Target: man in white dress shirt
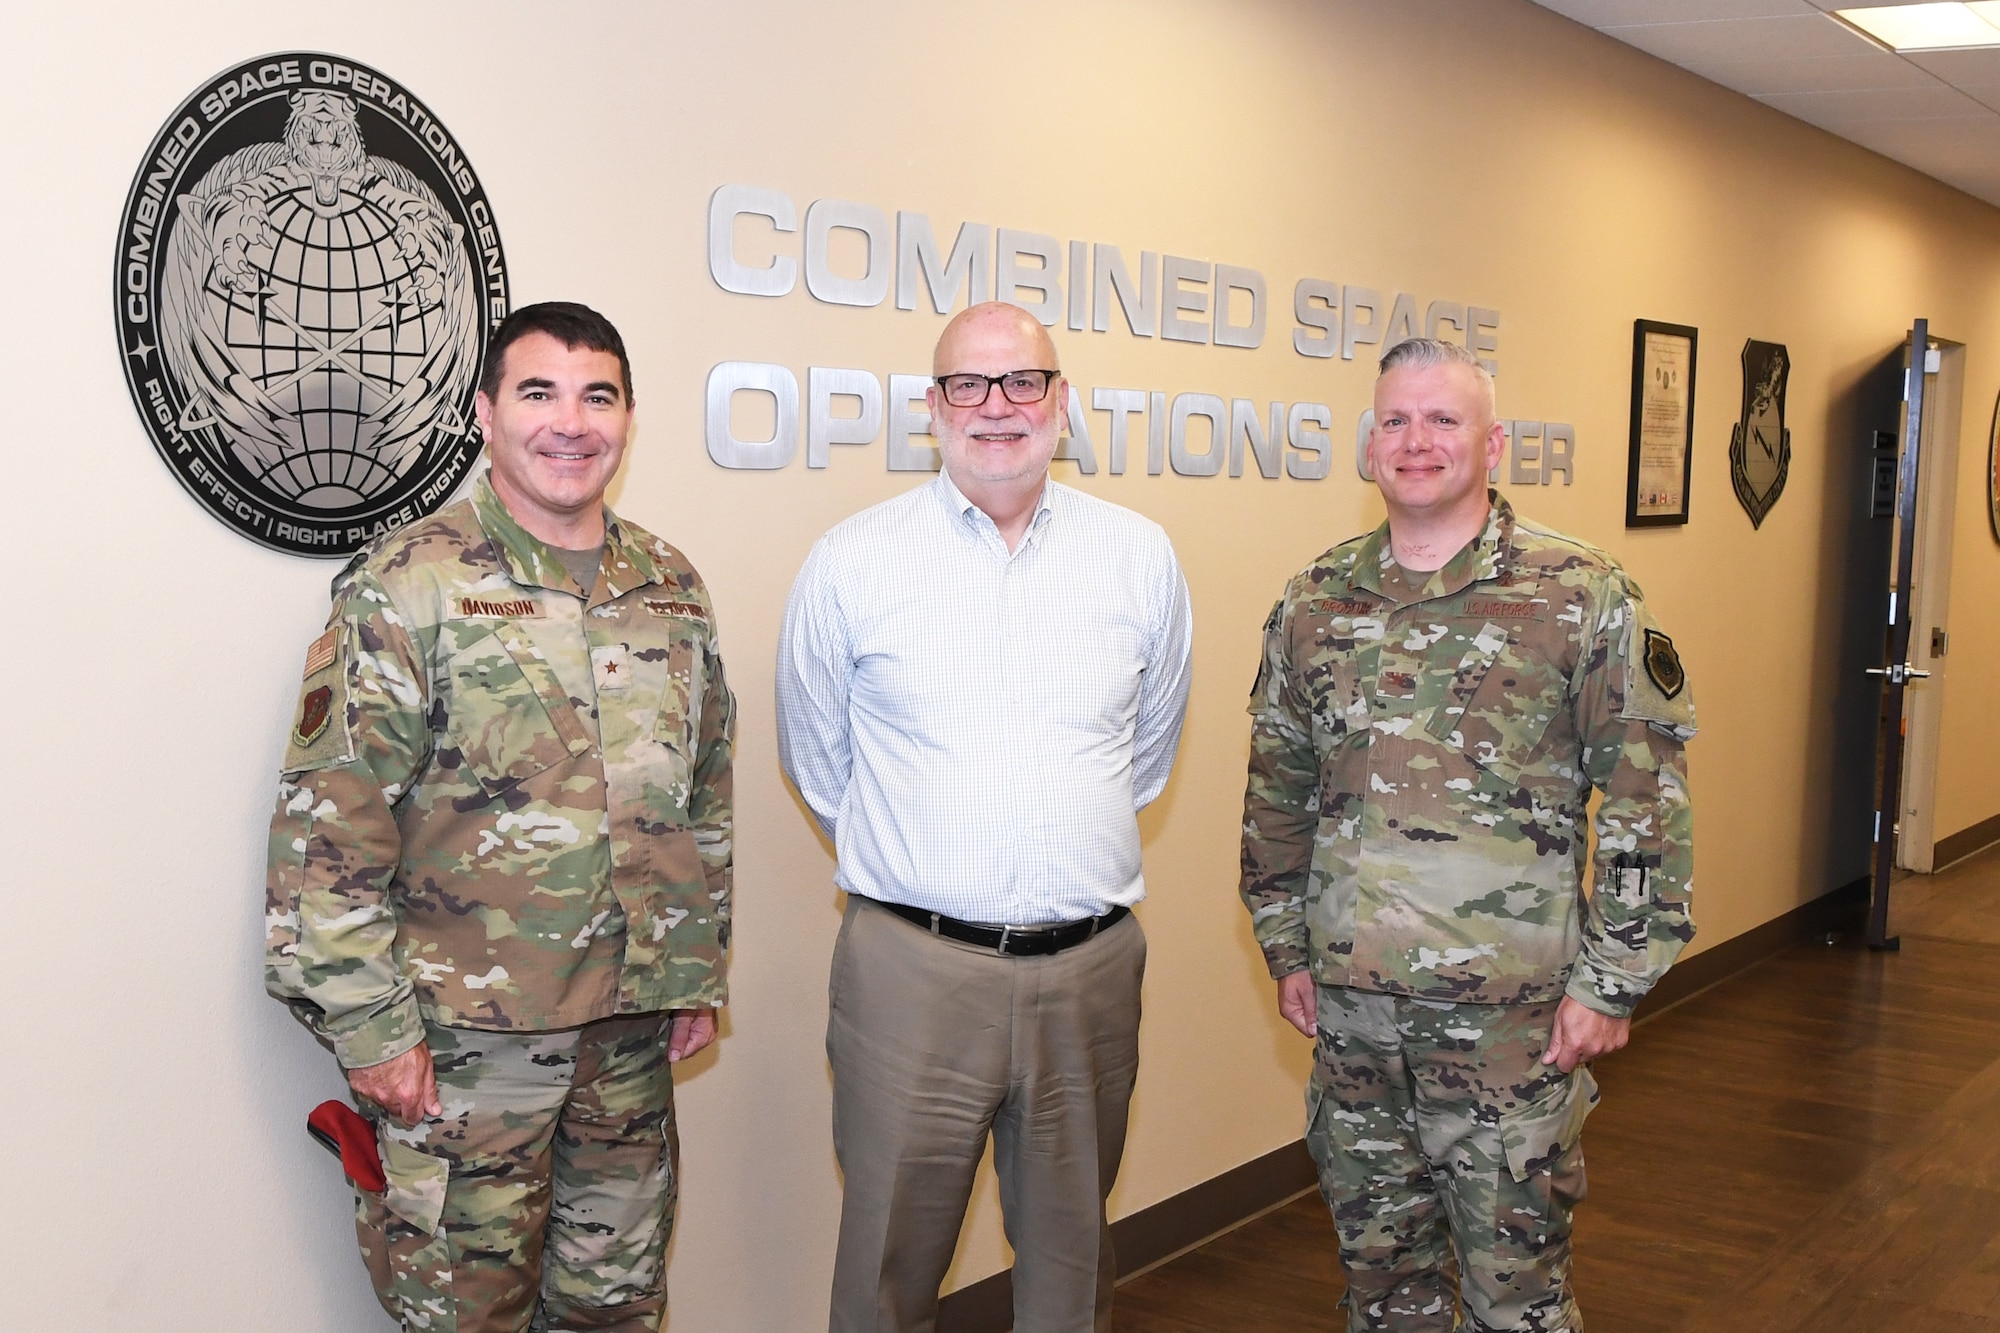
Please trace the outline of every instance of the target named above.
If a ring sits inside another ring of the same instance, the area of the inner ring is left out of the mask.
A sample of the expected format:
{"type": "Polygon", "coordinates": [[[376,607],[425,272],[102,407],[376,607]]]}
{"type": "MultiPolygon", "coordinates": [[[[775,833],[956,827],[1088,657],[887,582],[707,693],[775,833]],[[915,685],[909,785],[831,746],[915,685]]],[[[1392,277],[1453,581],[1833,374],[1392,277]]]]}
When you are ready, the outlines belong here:
{"type": "Polygon", "coordinates": [[[840,523],[815,545],[790,595],[776,670],[782,765],[834,843],[847,907],[833,959],[827,1049],[834,1076],[834,1144],[846,1182],[829,1323],[833,1333],[929,1333],[989,1131],[1010,1244],[1016,1333],[1107,1331],[1115,1266],[1103,1204],[1118,1170],[1135,1072],[1145,940],[1129,908],[1144,895],[1136,811],[1161,793],[1174,757],[1188,694],[1192,625],[1187,589],[1164,531],[1138,515],[1047,479],[1069,393],[1047,331],[1020,307],[990,302],[961,312],[938,340],[928,401],[945,468],[938,479],[840,523]]]}

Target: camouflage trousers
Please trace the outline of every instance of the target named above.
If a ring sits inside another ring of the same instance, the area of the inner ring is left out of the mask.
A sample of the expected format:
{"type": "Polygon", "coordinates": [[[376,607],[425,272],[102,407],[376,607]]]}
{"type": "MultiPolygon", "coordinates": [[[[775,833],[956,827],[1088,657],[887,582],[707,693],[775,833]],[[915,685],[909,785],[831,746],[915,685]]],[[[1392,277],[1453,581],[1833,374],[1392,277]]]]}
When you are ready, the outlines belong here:
{"type": "Polygon", "coordinates": [[[1556,1004],[1486,1005],[1438,1003],[1341,987],[1319,986],[1315,1064],[1307,1095],[1308,1143],[1339,1234],[1350,1333],[1363,1330],[1576,1333],[1582,1328],[1570,1285],[1571,1209],[1586,1192],[1580,1127],[1598,1094],[1586,1066],[1567,1076],[1541,1062],[1556,1004]]]}
{"type": "Polygon", "coordinates": [[[665,1248],[675,1214],[678,1147],[666,1044],[670,1014],[656,1013],[602,1020],[571,1029],[523,1034],[427,1026],[443,1117],[409,1128],[379,1120],[378,1141],[389,1186],[383,1196],[358,1191],[357,1232],[379,1298],[402,1329],[428,1333],[561,1333],[568,1330],[657,1331],[665,1314],[665,1248]]]}

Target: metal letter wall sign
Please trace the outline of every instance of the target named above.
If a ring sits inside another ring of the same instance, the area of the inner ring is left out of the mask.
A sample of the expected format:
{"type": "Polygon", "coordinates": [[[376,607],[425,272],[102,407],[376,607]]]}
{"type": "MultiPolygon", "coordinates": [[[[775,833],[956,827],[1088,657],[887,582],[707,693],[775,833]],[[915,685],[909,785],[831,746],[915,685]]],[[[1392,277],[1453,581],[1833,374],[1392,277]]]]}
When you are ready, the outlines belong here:
{"type": "Polygon", "coordinates": [[[262,546],[305,556],[345,557],[374,536],[442,506],[481,448],[472,402],[488,335],[509,308],[505,262],[488,199],[456,140],[406,88],[359,62],[319,52],[286,52],[248,60],[204,83],[167,119],[134,178],[117,239],[115,294],[119,351],[133,399],[157,450],[184,488],[216,518],[262,546]]]}
{"type": "Polygon", "coordinates": [[[1737,496],[1756,529],[1777,501],[1785,487],[1791,454],[1789,432],[1784,423],[1785,400],[1789,366],[1788,352],[1784,345],[1747,340],[1742,351],[1743,392],[1741,421],[1733,428],[1730,452],[1732,481],[1737,496]]]}

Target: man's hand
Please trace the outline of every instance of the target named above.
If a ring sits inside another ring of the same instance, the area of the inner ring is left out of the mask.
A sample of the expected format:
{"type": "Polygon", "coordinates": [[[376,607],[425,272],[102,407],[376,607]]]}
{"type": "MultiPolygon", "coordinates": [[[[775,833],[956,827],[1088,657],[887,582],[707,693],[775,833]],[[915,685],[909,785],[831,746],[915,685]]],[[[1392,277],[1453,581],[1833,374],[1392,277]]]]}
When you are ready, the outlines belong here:
{"type": "Polygon", "coordinates": [[[427,1117],[442,1116],[442,1108],[438,1097],[431,1054],[426,1043],[421,1044],[381,1064],[346,1070],[350,1087],[357,1095],[378,1105],[403,1125],[413,1127],[427,1117]]]}
{"type": "Polygon", "coordinates": [[[1316,1037],[1316,988],[1310,968],[1286,975],[1277,981],[1278,1007],[1281,1016],[1307,1037],[1316,1037]]]}
{"type": "Polygon", "coordinates": [[[711,1006],[673,1011],[668,1041],[668,1056],[670,1063],[677,1063],[697,1053],[712,1042],[716,1035],[716,1022],[715,1011],[711,1006]]]}
{"type": "Polygon", "coordinates": [[[1543,1064],[1553,1063],[1566,1075],[1579,1064],[1625,1047],[1629,1039],[1630,1018],[1610,1018],[1566,996],[1558,1005],[1548,1046],[1540,1059],[1543,1064]]]}

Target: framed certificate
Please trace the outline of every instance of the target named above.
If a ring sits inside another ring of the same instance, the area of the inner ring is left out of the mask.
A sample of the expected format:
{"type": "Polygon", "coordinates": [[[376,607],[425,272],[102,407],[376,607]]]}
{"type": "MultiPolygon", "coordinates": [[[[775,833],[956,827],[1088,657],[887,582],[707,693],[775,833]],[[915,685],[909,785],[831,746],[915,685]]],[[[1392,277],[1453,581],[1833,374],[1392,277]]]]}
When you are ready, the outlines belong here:
{"type": "Polygon", "coordinates": [[[1634,322],[1630,447],[1625,525],[1629,527],[1680,525],[1688,523],[1695,392],[1697,333],[1696,328],[1641,319],[1634,322]]]}

